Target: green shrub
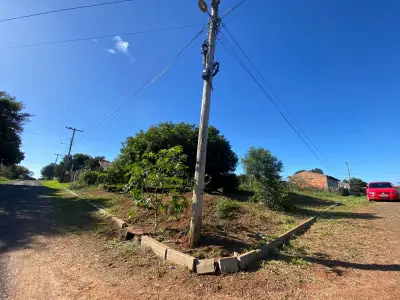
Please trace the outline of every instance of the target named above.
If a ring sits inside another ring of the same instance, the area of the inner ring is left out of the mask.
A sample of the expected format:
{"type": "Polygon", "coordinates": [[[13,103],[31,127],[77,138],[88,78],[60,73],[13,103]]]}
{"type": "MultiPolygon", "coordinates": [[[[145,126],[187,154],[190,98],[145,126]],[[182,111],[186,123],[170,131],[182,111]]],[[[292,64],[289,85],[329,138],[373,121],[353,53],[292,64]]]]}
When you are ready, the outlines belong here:
{"type": "Polygon", "coordinates": [[[234,217],[239,211],[241,207],[239,203],[239,202],[229,199],[225,198],[221,198],[217,200],[216,207],[216,215],[221,219],[226,219],[234,217]]]}
{"type": "Polygon", "coordinates": [[[96,185],[98,178],[98,172],[92,171],[85,171],[79,175],[79,181],[88,185],[96,185]]]}
{"type": "Polygon", "coordinates": [[[342,187],[337,190],[337,194],[341,195],[342,196],[349,196],[350,194],[349,190],[342,187]]]}
{"type": "Polygon", "coordinates": [[[74,190],[78,190],[84,188],[86,188],[88,186],[85,182],[77,181],[75,182],[73,182],[70,184],[70,188],[74,190]]]}
{"type": "Polygon", "coordinates": [[[271,209],[280,210],[288,210],[292,207],[289,201],[291,199],[285,195],[285,189],[282,183],[278,180],[272,180],[265,178],[260,178],[255,182],[254,187],[255,192],[251,200],[255,202],[264,204],[266,206],[271,209]]]}
{"type": "Polygon", "coordinates": [[[104,184],[106,182],[107,174],[108,173],[98,173],[98,183],[100,184],[104,184]]]}

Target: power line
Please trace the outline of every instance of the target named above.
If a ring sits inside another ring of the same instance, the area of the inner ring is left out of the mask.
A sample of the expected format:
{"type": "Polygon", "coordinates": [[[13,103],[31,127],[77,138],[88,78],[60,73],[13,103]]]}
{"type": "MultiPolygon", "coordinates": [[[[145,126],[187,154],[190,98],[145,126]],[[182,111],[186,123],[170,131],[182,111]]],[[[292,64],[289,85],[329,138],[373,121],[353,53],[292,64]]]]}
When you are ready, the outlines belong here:
{"type": "Polygon", "coordinates": [[[150,80],[148,81],[134,93],[124,102],[99,123],[89,134],[76,142],[75,145],[86,139],[86,140],[93,136],[99,129],[100,127],[104,127],[117,117],[123,110],[125,107],[126,109],[130,102],[138,100],[135,97],[146,90],[152,85],[158,81],[169,69],[185,55],[188,51],[192,49],[195,45],[189,46],[204,32],[207,27],[205,25],[183,48],[167,65],[165,68],[150,80]]]}
{"type": "MultiPolygon", "coordinates": [[[[256,4],[259,0],[255,0],[249,4],[243,11],[249,11],[250,8],[256,4]]],[[[237,14],[232,16],[232,18],[229,18],[231,19],[225,21],[225,24],[227,24],[233,21],[239,14],[238,12],[237,14]]]]}
{"type": "Polygon", "coordinates": [[[278,104],[280,104],[281,108],[292,121],[296,126],[297,128],[302,134],[310,143],[321,155],[321,156],[325,158],[323,153],[322,152],[309,137],[304,131],[295,119],[290,113],[278,96],[273,90],[271,86],[268,83],[265,78],[258,69],[246,53],[242,47],[239,43],[226,26],[226,25],[222,23],[226,31],[230,36],[242,53],[250,63],[251,65],[257,73],[261,78],[264,83],[276,99],[278,104]]]}
{"type": "Polygon", "coordinates": [[[26,15],[8,18],[0,20],[0,22],[5,22],[20,19],[34,17],[38,16],[43,15],[61,12],[66,11],[76,10],[80,9],[96,7],[108,5],[118,4],[128,2],[133,2],[136,0],[121,0],[119,1],[105,2],[96,4],[86,5],[60,9],[42,12],[26,15]]]}
{"type": "Polygon", "coordinates": [[[30,44],[20,45],[0,48],[0,51],[7,50],[24,48],[40,46],[59,44],[64,43],[75,42],[100,39],[111,38],[115,36],[126,36],[144,34],[160,32],[168,31],[187,28],[202,26],[204,24],[190,24],[192,25],[187,25],[171,27],[167,28],[155,29],[150,30],[133,32],[125,33],[119,33],[99,36],[87,37],[71,39],[62,40],[46,42],[42,42],[30,44]]]}
{"type": "MultiPolygon", "coordinates": [[[[320,162],[324,166],[329,169],[329,168],[323,161],[320,157],[300,133],[298,129],[293,125],[288,116],[284,113],[280,107],[276,102],[268,93],[249,68],[240,56],[235,50],[232,46],[229,41],[221,31],[221,36],[223,39],[219,38],[222,44],[227,50],[239,63],[248,74],[251,78],[261,90],[267,98],[273,105],[291,128],[301,140],[320,162]]],[[[247,55],[248,60],[250,60],[248,57],[247,55]]]]}
{"type": "Polygon", "coordinates": [[[245,2],[248,0],[241,0],[236,3],[238,4],[236,4],[232,7],[226,11],[221,15],[221,19],[223,19],[224,18],[235,10],[245,2]]]}

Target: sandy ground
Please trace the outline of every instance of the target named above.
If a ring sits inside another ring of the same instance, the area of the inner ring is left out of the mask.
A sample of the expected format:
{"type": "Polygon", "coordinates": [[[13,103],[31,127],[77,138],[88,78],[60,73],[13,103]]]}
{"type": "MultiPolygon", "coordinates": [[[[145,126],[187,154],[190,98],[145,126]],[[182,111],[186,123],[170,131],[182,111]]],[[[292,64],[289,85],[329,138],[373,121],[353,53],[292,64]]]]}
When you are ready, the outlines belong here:
{"type": "Polygon", "coordinates": [[[149,253],[137,250],[128,253],[120,247],[135,247],[131,244],[113,243],[91,230],[70,233],[56,230],[52,218],[52,200],[43,196],[46,191],[35,182],[19,182],[17,186],[0,186],[0,299],[198,299],[399,299],[400,267],[399,249],[400,243],[400,203],[377,203],[363,209],[362,213],[354,216],[371,216],[346,219],[339,222],[325,220],[316,223],[308,233],[298,239],[299,247],[303,241],[306,246],[301,257],[312,265],[304,266],[277,261],[261,263],[249,272],[220,276],[197,276],[177,267],[159,261],[149,253]],[[321,234],[328,229],[327,235],[321,234]]]}

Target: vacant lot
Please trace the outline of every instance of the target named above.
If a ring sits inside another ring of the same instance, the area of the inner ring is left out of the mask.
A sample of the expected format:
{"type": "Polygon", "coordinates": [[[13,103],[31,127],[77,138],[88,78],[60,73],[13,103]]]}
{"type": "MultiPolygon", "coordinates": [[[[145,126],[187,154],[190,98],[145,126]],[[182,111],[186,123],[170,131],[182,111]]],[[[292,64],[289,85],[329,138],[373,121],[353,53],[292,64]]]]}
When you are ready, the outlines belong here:
{"type": "MultiPolygon", "coordinates": [[[[168,262],[159,260],[150,253],[142,250],[133,243],[123,241],[120,232],[112,227],[111,223],[99,217],[89,206],[58,189],[24,185],[0,187],[0,235],[3,242],[0,255],[2,291],[7,291],[9,299],[233,299],[397,299],[400,291],[398,286],[400,263],[397,253],[400,242],[399,203],[375,203],[361,208],[361,199],[345,199],[355,201],[336,208],[328,213],[321,213],[321,219],[304,235],[294,241],[271,259],[257,263],[247,272],[224,276],[198,276],[168,262]],[[6,230],[12,233],[5,236],[6,230]]],[[[304,208],[306,214],[313,210],[318,213],[313,201],[317,196],[308,195],[310,202],[304,208]]],[[[319,199],[324,202],[330,199],[319,199]]]]}
{"type": "MultiPolygon", "coordinates": [[[[343,197],[323,192],[295,193],[291,192],[289,196],[294,205],[290,212],[280,212],[267,209],[264,205],[245,201],[249,199],[249,195],[244,193],[227,195],[223,196],[206,194],[204,198],[202,239],[200,247],[193,249],[189,249],[187,236],[189,228],[191,210],[190,205],[184,212],[182,217],[178,219],[172,216],[162,215],[158,233],[156,238],[172,247],[190,254],[198,258],[210,258],[233,255],[233,252],[245,252],[256,248],[299,224],[311,216],[318,215],[322,217],[329,217],[330,212],[324,213],[326,209],[336,203],[346,203],[338,210],[349,211],[353,207],[365,203],[364,198],[356,197],[343,197]],[[234,201],[238,199],[243,201],[234,201]]],[[[92,187],[76,191],[80,196],[102,206],[112,214],[124,220],[134,228],[151,234],[153,230],[153,212],[136,208],[133,217],[128,217],[133,207],[133,202],[129,195],[107,192],[98,188],[92,187]]],[[[186,197],[190,201],[191,193],[187,193],[186,197]]],[[[337,217],[340,212],[336,212],[337,217]]]]}

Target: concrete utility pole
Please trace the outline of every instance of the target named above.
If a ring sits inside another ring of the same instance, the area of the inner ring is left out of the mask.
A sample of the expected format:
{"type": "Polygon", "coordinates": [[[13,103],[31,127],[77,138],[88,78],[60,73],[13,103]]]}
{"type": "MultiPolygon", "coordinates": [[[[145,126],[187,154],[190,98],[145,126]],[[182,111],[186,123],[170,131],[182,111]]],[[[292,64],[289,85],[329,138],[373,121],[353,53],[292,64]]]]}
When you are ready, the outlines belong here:
{"type": "Polygon", "coordinates": [[[54,179],[55,177],[55,167],[57,164],[57,163],[59,156],[64,156],[60,154],[53,154],[57,156],[56,157],[54,165],[52,178],[54,179]]]}
{"type": "Polygon", "coordinates": [[[56,155],[56,159],[54,164],[56,165],[58,160],[59,155],[60,156],[64,156],[60,154],[53,154],[56,155]]]}
{"type": "Polygon", "coordinates": [[[348,162],[346,162],[347,170],[348,170],[349,182],[349,191],[351,195],[351,177],[349,167],[348,162]]]}
{"type": "MultiPolygon", "coordinates": [[[[202,45],[203,55],[203,63],[205,68],[203,71],[202,77],[204,81],[202,99],[200,122],[199,126],[198,141],[194,182],[194,187],[192,203],[192,212],[189,236],[189,242],[191,247],[195,247],[200,241],[202,221],[202,210],[204,186],[206,159],[208,132],[210,105],[210,99],[212,88],[212,84],[213,78],[218,71],[219,64],[214,62],[214,56],[216,44],[216,40],[219,24],[218,10],[220,2],[220,0],[212,0],[211,5],[211,16],[209,22],[208,40],[202,45]]],[[[203,0],[199,0],[199,6],[202,11],[207,11],[207,6],[203,0]]]]}
{"type": "Polygon", "coordinates": [[[66,126],[66,129],[69,129],[73,131],[72,137],[70,141],[70,144],[68,153],[68,157],[70,161],[71,165],[70,172],[72,175],[72,170],[73,166],[72,163],[71,152],[76,131],[80,132],[84,132],[83,131],[78,129],[66,126]]]}

